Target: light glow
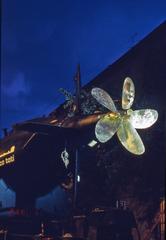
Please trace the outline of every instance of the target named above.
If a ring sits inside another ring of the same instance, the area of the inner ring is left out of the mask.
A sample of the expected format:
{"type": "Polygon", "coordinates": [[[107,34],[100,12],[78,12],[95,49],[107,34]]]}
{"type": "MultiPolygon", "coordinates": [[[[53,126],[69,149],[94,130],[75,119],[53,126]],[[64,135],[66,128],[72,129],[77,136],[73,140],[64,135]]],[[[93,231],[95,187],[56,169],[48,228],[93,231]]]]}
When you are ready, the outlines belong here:
{"type": "Polygon", "coordinates": [[[15,160],[14,154],[9,157],[5,157],[4,159],[0,160],[0,167],[4,167],[2,166],[7,165],[13,163],[15,160]]]}
{"type": "Polygon", "coordinates": [[[6,151],[1,154],[0,155],[0,167],[2,167],[9,164],[13,163],[15,160],[14,151],[15,153],[15,147],[14,145],[10,147],[10,149],[6,151]]]}
{"type": "Polygon", "coordinates": [[[94,140],[92,140],[92,141],[88,143],[88,144],[89,147],[93,147],[98,143],[94,140]]]}
{"type": "Polygon", "coordinates": [[[80,177],[81,176],[77,175],[77,182],[80,182],[80,177]]]}
{"type": "Polygon", "coordinates": [[[9,150],[1,154],[0,153],[0,158],[7,156],[15,152],[15,146],[13,146],[15,145],[11,146],[9,150]]]}

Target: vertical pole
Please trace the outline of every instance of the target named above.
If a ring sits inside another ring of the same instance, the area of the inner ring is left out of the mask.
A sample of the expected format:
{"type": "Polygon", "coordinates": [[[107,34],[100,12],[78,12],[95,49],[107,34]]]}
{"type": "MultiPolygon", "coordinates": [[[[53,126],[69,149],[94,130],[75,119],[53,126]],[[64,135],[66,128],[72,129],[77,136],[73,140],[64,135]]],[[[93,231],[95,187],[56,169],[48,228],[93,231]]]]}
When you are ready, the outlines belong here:
{"type": "Polygon", "coordinates": [[[73,205],[73,209],[77,208],[76,207],[77,193],[77,183],[78,169],[78,149],[77,147],[75,154],[75,169],[74,184],[74,195],[73,199],[74,197],[73,205]]]}
{"type": "Polygon", "coordinates": [[[80,98],[81,84],[81,77],[80,68],[80,64],[78,64],[77,69],[77,71],[74,78],[76,91],[75,95],[76,93],[76,98],[75,102],[76,106],[76,113],[79,114],[80,110],[80,98]]]}
{"type": "Polygon", "coordinates": [[[163,198],[161,198],[160,205],[160,235],[161,233],[160,237],[161,235],[160,239],[163,240],[165,239],[165,199],[163,198]]]}

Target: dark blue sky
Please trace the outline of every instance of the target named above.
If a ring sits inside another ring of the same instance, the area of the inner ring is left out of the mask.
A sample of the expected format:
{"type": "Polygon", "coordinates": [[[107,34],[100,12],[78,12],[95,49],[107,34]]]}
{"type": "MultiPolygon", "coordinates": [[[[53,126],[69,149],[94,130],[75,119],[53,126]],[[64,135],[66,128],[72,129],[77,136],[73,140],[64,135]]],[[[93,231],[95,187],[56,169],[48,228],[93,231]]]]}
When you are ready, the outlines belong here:
{"type": "MultiPolygon", "coordinates": [[[[48,113],[58,106],[65,99],[57,90],[62,87],[73,91],[74,87],[73,80],[77,64],[81,63],[82,80],[83,84],[87,83],[99,73],[116,60],[166,19],[166,0],[109,0],[12,0],[2,0],[2,52],[1,57],[2,62],[1,95],[0,128],[8,127],[17,122],[48,113]]],[[[0,201],[2,201],[4,207],[13,206],[15,198],[13,194],[0,179],[0,190],[1,196],[0,201]]],[[[46,203],[41,201],[41,205],[46,203]]]]}
{"type": "Polygon", "coordinates": [[[81,63],[82,80],[83,84],[87,83],[99,73],[116,60],[166,19],[166,0],[160,0],[156,1],[128,0],[124,1],[120,0],[51,0],[2,0],[2,68],[1,91],[1,128],[8,127],[17,122],[48,113],[58,106],[65,98],[57,91],[61,87],[74,91],[73,77],[76,69],[77,63],[81,63]]]}

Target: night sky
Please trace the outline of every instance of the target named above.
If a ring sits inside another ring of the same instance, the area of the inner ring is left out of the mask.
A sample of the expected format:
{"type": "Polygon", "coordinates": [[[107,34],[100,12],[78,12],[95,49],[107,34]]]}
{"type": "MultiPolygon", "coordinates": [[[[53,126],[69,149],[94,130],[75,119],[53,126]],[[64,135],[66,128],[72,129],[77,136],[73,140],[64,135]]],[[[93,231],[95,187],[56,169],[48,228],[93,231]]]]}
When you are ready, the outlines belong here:
{"type": "MultiPolygon", "coordinates": [[[[47,114],[64,101],[64,97],[57,90],[62,87],[73,92],[74,88],[73,78],[78,63],[81,63],[81,69],[82,83],[85,84],[91,80],[109,65],[111,64],[163,22],[166,18],[166,0],[153,1],[129,0],[124,1],[120,0],[100,0],[29,0],[2,0],[2,40],[1,66],[2,70],[1,77],[1,88],[0,129],[5,127],[10,128],[14,123],[47,114]]],[[[12,206],[14,203],[14,193],[10,191],[2,181],[0,181],[0,189],[1,199],[3,206],[12,206]]],[[[42,199],[39,205],[45,204],[42,199]]]]}
{"type": "Polygon", "coordinates": [[[72,91],[74,90],[73,77],[75,73],[77,64],[81,64],[82,83],[84,84],[88,82],[121,56],[160,24],[166,19],[166,0],[153,1],[129,0],[125,1],[119,0],[100,1],[72,0],[2,0],[2,63],[1,96],[1,124],[0,128],[8,127],[17,122],[46,114],[58,106],[65,99],[57,90],[62,87],[72,91]]]}

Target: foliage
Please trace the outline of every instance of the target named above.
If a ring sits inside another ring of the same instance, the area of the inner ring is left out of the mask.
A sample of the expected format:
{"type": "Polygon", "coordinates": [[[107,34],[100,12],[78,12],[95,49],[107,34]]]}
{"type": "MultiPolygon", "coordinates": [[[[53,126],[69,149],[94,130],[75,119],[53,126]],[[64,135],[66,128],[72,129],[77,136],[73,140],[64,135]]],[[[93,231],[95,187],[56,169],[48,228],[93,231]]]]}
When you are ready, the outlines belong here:
{"type": "MultiPolygon", "coordinates": [[[[101,105],[92,97],[90,93],[82,89],[80,95],[80,113],[83,115],[87,115],[92,114],[96,111],[99,111],[104,112],[107,110],[101,105]]],[[[63,104],[64,109],[67,109],[68,111],[68,117],[74,116],[75,114],[75,110],[74,105],[75,107],[76,96],[71,94],[71,93],[66,90],[62,88],[59,89],[59,90],[65,97],[66,101],[64,105],[63,104]]]]}

